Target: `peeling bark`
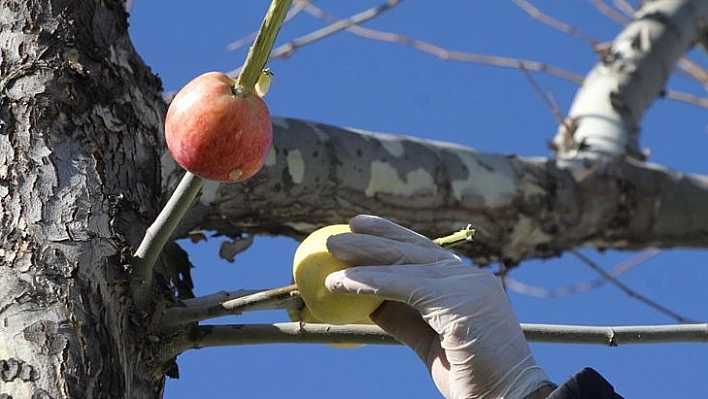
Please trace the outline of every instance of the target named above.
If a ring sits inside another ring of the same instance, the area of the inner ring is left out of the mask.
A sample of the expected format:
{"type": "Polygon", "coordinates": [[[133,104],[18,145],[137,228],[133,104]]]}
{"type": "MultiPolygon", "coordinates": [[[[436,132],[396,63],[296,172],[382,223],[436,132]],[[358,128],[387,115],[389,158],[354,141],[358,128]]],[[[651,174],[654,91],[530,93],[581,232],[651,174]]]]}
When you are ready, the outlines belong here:
{"type": "MultiPolygon", "coordinates": [[[[193,229],[215,230],[228,235],[251,234],[287,235],[300,238],[322,225],[342,222],[359,213],[374,213],[401,222],[433,238],[471,223],[478,229],[474,243],[459,248],[480,265],[499,260],[512,266],[525,259],[555,256],[568,249],[584,246],[603,248],[633,249],[651,247],[705,247],[708,243],[703,217],[708,217],[705,204],[708,199],[708,178],[675,172],[656,165],[621,159],[601,166],[591,164],[580,173],[559,167],[553,159],[518,157],[484,153],[451,144],[389,135],[375,134],[289,119],[275,121],[273,151],[265,168],[245,184],[233,185],[205,184],[200,200],[181,225],[181,235],[193,229]]],[[[171,180],[176,179],[181,172],[175,171],[171,180]]]]}
{"type": "Polygon", "coordinates": [[[127,286],[130,247],[136,244],[155,213],[159,195],[159,142],[164,104],[159,96],[160,84],[135,53],[128,37],[126,17],[121,1],[50,1],[24,2],[4,0],[0,2],[0,58],[0,304],[0,396],[18,398],[43,397],[157,397],[162,391],[164,371],[146,361],[150,350],[130,308],[127,286]]]}
{"type": "Polygon", "coordinates": [[[573,102],[565,124],[561,125],[553,143],[554,148],[560,158],[611,158],[624,155],[643,161],[647,156],[641,152],[638,139],[641,119],[656,98],[661,96],[675,66],[689,49],[705,38],[708,25],[708,2],[704,0],[656,0],[645,2],[616,38],[599,52],[600,60],[586,77],[573,102]]]}

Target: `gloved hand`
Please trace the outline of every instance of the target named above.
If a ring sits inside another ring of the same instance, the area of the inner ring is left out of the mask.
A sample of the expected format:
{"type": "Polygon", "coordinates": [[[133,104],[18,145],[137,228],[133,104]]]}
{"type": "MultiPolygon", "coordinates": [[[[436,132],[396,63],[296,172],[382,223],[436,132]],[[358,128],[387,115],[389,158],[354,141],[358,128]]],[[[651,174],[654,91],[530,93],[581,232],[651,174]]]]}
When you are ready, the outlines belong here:
{"type": "Polygon", "coordinates": [[[427,366],[437,387],[446,398],[522,398],[548,384],[544,370],[537,366],[498,278],[471,265],[464,265],[459,257],[443,249],[424,236],[379,217],[360,215],[350,220],[352,232],[330,237],[326,246],[335,257],[356,266],[329,275],[326,280],[327,289],[336,292],[375,295],[387,300],[371,316],[372,320],[398,340],[412,348],[427,366]]]}

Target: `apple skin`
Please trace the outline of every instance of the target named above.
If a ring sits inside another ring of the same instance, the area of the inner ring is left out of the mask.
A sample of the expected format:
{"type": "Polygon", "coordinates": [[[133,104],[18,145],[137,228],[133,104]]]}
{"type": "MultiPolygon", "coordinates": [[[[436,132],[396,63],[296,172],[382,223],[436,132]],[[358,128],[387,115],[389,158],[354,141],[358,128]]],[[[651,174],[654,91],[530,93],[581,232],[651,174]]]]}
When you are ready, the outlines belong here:
{"type": "Polygon", "coordinates": [[[209,72],[195,78],[180,90],[171,102],[165,121],[165,138],[170,153],[177,163],[185,169],[202,178],[227,183],[239,182],[248,178],[259,171],[268,155],[272,142],[272,125],[270,113],[264,101],[256,94],[241,95],[235,92],[234,81],[222,72],[209,72]]]}
{"type": "Polygon", "coordinates": [[[329,291],[324,284],[326,277],[331,273],[351,266],[337,259],[327,250],[326,241],[330,236],[351,231],[347,224],[335,224],[318,229],[312,233],[300,244],[295,253],[293,261],[293,278],[307,309],[311,312],[315,319],[325,323],[336,324],[346,324],[359,323],[368,318],[370,314],[380,306],[383,300],[377,297],[361,295],[334,293],[329,291]]]}

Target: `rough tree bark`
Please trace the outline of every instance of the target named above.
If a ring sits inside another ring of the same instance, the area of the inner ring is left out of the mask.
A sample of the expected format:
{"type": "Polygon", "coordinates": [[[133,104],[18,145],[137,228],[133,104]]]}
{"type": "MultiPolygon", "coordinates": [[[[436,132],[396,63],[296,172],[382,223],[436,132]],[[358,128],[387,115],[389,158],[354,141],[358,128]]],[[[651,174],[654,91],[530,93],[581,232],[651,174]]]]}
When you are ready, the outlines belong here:
{"type": "Polygon", "coordinates": [[[145,229],[156,214],[160,195],[159,150],[164,104],[160,96],[161,85],[136,54],[128,37],[127,17],[121,1],[0,1],[0,8],[0,180],[0,398],[121,397],[160,397],[165,373],[161,366],[150,362],[150,346],[141,316],[132,310],[127,288],[131,248],[138,244],[145,229]]]}

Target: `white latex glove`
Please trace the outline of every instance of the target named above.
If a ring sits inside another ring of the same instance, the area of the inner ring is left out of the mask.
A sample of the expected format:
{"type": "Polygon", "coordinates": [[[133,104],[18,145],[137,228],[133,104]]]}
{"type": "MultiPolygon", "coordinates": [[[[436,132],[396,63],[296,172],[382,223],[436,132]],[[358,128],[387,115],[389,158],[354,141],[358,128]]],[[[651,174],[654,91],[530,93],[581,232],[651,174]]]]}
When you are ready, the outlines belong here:
{"type": "Polygon", "coordinates": [[[370,318],[397,339],[412,348],[427,366],[437,387],[446,398],[522,398],[548,384],[544,370],[537,366],[498,278],[471,265],[463,265],[459,257],[443,249],[424,236],[379,217],[360,215],[349,221],[353,232],[333,236],[327,241],[328,248],[335,257],[356,266],[329,275],[326,280],[326,288],[336,292],[375,295],[387,300],[370,318]]]}

